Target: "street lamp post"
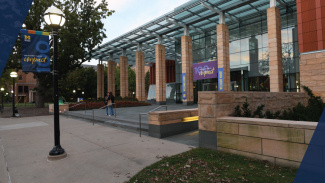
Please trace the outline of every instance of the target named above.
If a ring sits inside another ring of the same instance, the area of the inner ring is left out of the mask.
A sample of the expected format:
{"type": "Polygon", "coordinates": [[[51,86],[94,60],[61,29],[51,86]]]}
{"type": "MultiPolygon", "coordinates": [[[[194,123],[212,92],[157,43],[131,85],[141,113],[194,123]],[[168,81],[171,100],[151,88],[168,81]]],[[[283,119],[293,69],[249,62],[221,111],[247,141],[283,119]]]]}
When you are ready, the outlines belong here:
{"type": "Polygon", "coordinates": [[[1,97],[2,105],[2,109],[4,109],[3,97],[3,93],[5,89],[3,88],[0,89],[1,90],[2,98],[1,97]]]}
{"type": "Polygon", "coordinates": [[[15,79],[18,75],[17,72],[14,71],[10,73],[10,77],[13,78],[13,88],[12,92],[13,90],[12,97],[12,117],[16,117],[15,114],[15,79]]]}
{"type": "Polygon", "coordinates": [[[56,160],[65,158],[67,155],[64,149],[61,147],[60,142],[60,135],[59,114],[59,110],[58,83],[58,65],[57,58],[58,50],[57,46],[58,42],[58,30],[65,22],[65,18],[63,12],[57,8],[53,6],[51,6],[45,11],[44,18],[45,22],[51,27],[52,27],[53,39],[53,71],[54,103],[54,144],[55,144],[53,148],[49,153],[48,159],[51,160],[56,160]]]}

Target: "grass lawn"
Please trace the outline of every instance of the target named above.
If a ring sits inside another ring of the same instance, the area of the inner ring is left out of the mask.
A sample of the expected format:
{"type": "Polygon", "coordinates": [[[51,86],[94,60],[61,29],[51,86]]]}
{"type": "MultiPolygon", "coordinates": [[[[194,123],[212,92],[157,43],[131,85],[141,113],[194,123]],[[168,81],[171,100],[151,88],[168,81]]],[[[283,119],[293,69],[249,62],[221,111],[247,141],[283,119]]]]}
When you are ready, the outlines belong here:
{"type": "Polygon", "coordinates": [[[200,148],[197,148],[190,151],[170,157],[165,157],[160,161],[147,167],[133,177],[129,182],[219,182],[258,182],[256,183],[265,182],[270,182],[289,183],[293,182],[295,176],[298,169],[275,166],[266,161],[253,160],[245,157],[222,152],[209,150],[200,148]]]}

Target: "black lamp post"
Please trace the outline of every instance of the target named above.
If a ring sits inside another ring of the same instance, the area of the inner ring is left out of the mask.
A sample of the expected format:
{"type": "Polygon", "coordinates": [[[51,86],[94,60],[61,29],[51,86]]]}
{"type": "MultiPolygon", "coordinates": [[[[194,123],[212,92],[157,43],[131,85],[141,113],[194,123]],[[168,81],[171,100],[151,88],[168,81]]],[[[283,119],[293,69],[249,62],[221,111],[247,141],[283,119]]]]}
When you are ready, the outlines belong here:
{"type": "Polygon", "coordinates": [[[53,48],[54,46],[53,55],[53,74],[54,96],[54,147],[49,153],[48,159],[51,160],[56,160],[65,158],[67,155],[64,149],[61,147],[60,142],[60,135],[59,114],[59,110],[58,83],[58,67],[57,58],[58,50],[57,46],[58,42],[58,30],[65,22],[65,18],[63,12],[57,8],[53,6],[52,6],[46,10],[44,15],[44,19],[47,24],[51,27],[52,27],[53,39],[53,48]]]}
{"type": "Polygon", "coordinates": [[[13,88],[12,92],[13,90],[12,97],[12,117],[16,117],[15,114],[15,77],[16,79],[18,75],[17,72],[14,71],[10,73],[10,77],[13,78],[13,88]]]}
{"type": "Polygon", "coordinates": [[[1,100],[2,102],[2,109],[4,109],[3,96],[4,88],[2,88],[0,89],[2,96],[1,100]]]}

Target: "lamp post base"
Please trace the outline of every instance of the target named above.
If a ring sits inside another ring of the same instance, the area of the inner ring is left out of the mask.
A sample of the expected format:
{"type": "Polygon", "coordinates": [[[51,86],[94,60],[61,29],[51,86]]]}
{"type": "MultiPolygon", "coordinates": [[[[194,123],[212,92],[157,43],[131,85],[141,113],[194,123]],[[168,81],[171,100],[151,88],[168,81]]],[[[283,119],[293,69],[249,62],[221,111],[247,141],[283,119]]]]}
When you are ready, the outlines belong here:
{"type": "Polygon", "coordinates": [[[63,159],[67,157],[67,154],[63,148],[59,145],[60,146],[54,146],[52,150],[50,151],[48,156],[48,160],[52,161],[59,160],[63,159]]]}

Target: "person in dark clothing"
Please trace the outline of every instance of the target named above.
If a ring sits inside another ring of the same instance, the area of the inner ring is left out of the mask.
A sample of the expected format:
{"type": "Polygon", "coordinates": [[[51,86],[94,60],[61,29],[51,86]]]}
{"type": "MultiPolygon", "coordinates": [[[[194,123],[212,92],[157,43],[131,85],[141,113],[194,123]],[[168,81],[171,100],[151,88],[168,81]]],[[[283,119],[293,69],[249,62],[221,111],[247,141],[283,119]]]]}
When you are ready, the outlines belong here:
{"type": "Polygon", "coordinates": [[[107,92],[107,96],[105,96],[105,100],[104,101],[106,108],[106,115],[108,115],[109,103],[110,101],[109,92],[107,92]]]}
{"type": "Polygon", "coordinates": [[[109,116],[113,116],[114,114],[113,105],[111,105],[115,102],[115,98],[113,94],[111,93],[113,92],[109,92],[108,95],[108,102],[106,103],[108,103],[107,107],[108,105],[109,116]]]}

